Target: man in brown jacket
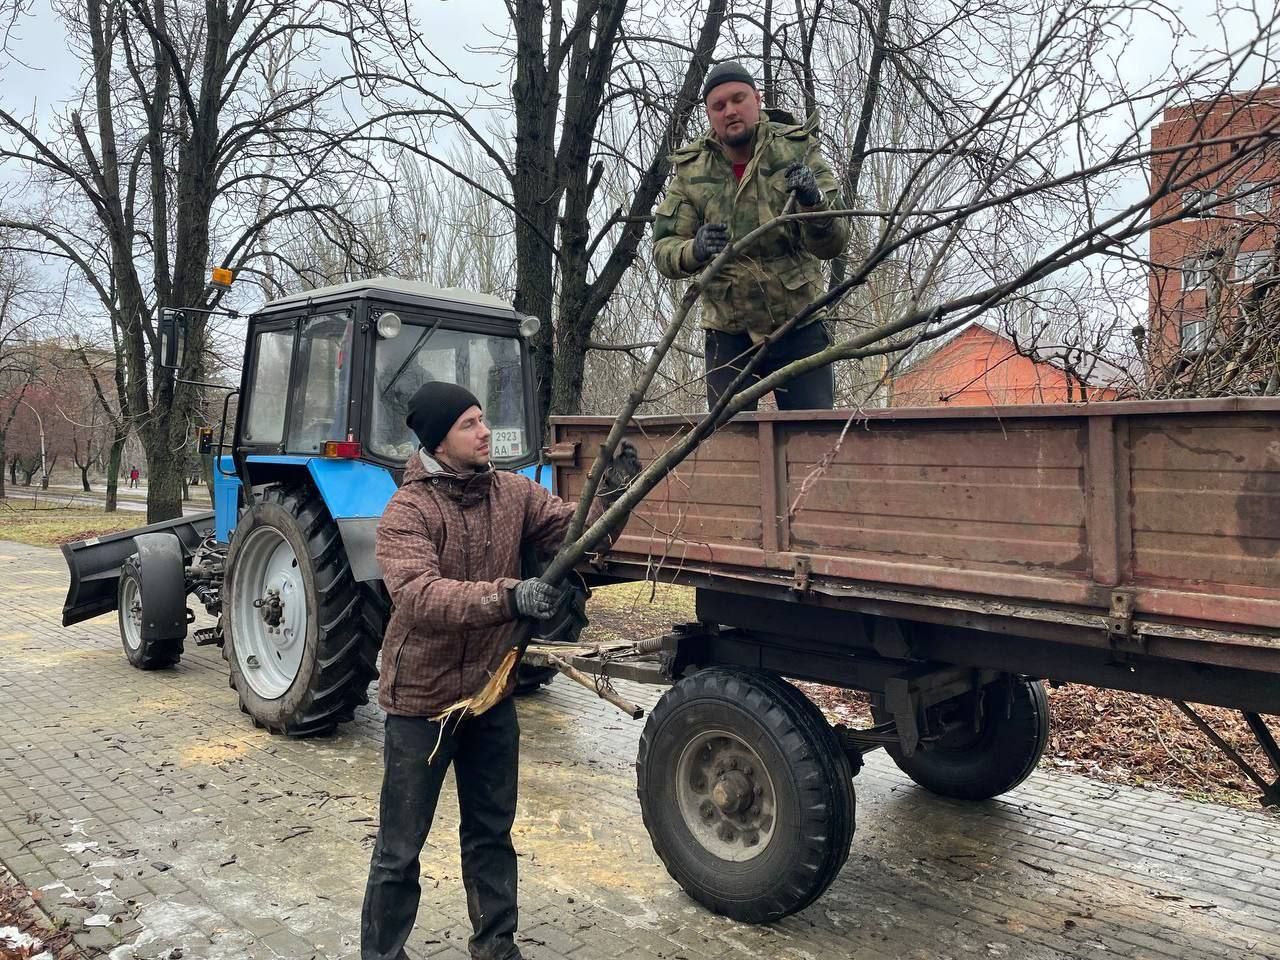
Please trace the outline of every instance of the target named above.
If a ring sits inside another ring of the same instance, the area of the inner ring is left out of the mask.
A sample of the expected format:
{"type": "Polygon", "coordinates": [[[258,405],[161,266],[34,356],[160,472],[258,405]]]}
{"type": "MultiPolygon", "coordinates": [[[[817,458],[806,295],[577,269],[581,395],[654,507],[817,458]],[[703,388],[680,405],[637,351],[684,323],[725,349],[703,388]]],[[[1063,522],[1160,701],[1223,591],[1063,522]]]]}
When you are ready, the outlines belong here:
{"type": "MultiPolygon", "coordinates": [[[[431,718],[484,687],[493,655],[507,646],[520,616],[546,620],[555,613],[561,592],[535,578],[520,580],[523,545],[550,552],[560,546],[575,508],[525,477],[490,467],[489,430],[477,399],[461,386],[430,381],[411,398],[407,420],[423,447],[408,463],[402,485],[389,502],[378,527],[376,553],[394,607],[382,647],[379,701],[386,713],[380,821],[362,911],[361,960],[403,960],[420,901],[419,862],[447,769],[454,766],[459,803],[462,874],[473,931],[468,947],[473,960],[521,960],[514,938],[517,926],[517,865],[510,834],[517,800],[519,726],[510,695],[483,714],[440,723],[431,718]]],[[[634,447],[625,443],[603,480],[601,500],[612,500],[640,470],[634,447]]]]}

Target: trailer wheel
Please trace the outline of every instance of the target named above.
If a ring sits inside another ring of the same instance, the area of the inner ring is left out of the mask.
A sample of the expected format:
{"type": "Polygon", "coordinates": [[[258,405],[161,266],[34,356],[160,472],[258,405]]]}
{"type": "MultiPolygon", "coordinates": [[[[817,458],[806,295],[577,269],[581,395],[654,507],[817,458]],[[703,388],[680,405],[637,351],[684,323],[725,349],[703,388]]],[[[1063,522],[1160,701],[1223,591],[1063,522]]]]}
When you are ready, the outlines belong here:
{"type": "Polygon", "coordinates": [[[230,684],[238,692],[241,710],[273,732],[302,737],[330,733],[338,723],[351,719],[356,706],[367,702],[367,687],[376,674],[376,658],[386,614],[381,598],[354,580],[338,529],[317,493],[309,487],[272,486],[239,518],[227,557],[223,615],[224,635],[223,655],[230,665],[230,684]]]}
{"type": "MultiPolygon", "coordinates": [[[[1046,692],[1040,681],[1022,677],[990,684],[983,690],[982,729],[975,734],[971,726],[959,726],[927,749],[918,749],[909,757],[896,747],[885,748],[897,766],[918,785],[942,796],[968,800],[987,800],[1011,790],[1029,777],[1047,746],[1049,734],[1049,708],[1046,692]]],[[[972,717],[974,692],[931,709],[958,711],[962,717],[972,717]]],[[[878,723],[890,718],[873,702],[873,715],[878,723]]]]}
{"type": "Polygon", "coordinates": [[[640,741],[637,763],[638,793],[644,822],[657,852],[670,874],[691,897],[716,912],[742,922],[769,923],[805,908],[826,890],[847,859],[854,827],[854,799],[850,768],[833,732],[815,706],[794,687],[770,673],[716,667],[706,669],[679,681],[663,696],[650,715],[640,741]]]}
{"type": "Polygon", "coordinates": [[[119,579],[117,608],[119,628],[123,648],[130,665],[143,670],[154,670],[175,666],[180,660],[184,647],[183,638],[143,638],[143,583],[139,559],[135,554],[122,565],[119,579]]]}

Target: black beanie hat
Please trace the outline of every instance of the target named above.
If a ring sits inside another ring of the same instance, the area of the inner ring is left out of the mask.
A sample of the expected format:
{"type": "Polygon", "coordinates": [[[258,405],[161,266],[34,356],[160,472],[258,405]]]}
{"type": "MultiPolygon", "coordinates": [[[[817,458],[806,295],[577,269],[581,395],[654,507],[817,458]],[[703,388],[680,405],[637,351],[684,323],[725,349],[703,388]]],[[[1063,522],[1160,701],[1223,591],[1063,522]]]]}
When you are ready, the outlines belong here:
{"type": "Polygon", "coordinates": [[[713,66],[708,73],[702,89],[702,99],[705,100],[713,88],[723,83],[730,82],[744,82],[756,89],[756,83],[754,78],[738,61],[725,61],[713,66]]]}
{"type": "Polygon", "coordinates": [[[474,395],[464,387],[443,381],[429,381],[417,390],[409,401],[405,422],[413,431],[428,454],[432,454],[463,413],[472,407],[481,405],[474,395]]]}

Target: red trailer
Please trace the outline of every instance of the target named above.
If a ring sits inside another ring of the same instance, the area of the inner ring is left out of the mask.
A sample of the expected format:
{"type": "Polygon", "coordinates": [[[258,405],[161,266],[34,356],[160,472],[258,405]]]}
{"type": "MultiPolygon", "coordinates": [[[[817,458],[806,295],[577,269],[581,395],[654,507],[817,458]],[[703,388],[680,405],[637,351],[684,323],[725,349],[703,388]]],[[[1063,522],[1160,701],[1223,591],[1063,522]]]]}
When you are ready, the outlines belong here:
{"type": "MultiPolygon", "coordinates": [[[[936,793],[978,801],[1010,790],[1032,771],[1048,740],[1048,706],[1041,680],[1075,682],[1242,710],[1278,771],[1280,753],[1259,714],[1280,714],[1280,398],[765,414],[736,417],[645,498],[612,551],[582,569],[594,583],[654,579],[696,587],[698,620],[624,651],[578,652],[573,665],[596,673],[672,684],[647,720],[637,760],[639,800],[655,847],[676,880],[699,901],[738,920],[767,921],[801,909],[825,891],[848,855],[854,820],[853,780],[865,752],[883,745],[906,775],[936,793]],[[785,677],[871,692],[877,726],[864,730],[835,729],[785,677]]],[[[611,421],[596,416],[553,419],[551,452],[559,494],[575,498],[611,421]]],[[[648,461],[691,426],[690,417],[637,418],[628,435],[648,461]]],[[[1250,769],[1269,803],[1280,801],[1280,788],[1250,769]]]]}

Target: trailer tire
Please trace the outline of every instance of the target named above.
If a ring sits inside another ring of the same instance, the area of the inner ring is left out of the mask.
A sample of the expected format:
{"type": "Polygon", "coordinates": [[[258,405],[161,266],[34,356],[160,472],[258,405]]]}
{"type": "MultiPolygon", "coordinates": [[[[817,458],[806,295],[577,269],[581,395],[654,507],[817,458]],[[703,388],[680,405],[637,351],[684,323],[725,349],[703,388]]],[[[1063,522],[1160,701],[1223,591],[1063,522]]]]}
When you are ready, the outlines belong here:
{"type": "MultiPolygon", "coordinates": [[[[135,554],[122,564],[119,579],[117,608],[119,628],[123,650],[130,664],[140,670],[154,670],[172,667],[179,663],[184,649],[184,637],[149,637],[143,627],[144,605],[143,580],[139,557],[135,554]]],[[[179,564],[179,576],[183,570],[179,564]]]]}
{"type": "Polygon", "coordinates": [[[239,694],[240,707],[258,726],[293,737],[330,734],[340,722],[351,720],[355,707],[368,702],[368,685],[377,674],[376,659],[387,614],[385,601],[377,590],[355,581],[338,528],[317,492],[309,486],[271,486],[239,517],[227,557],[223,620],[223,655],[230,667],[230,684],[239,694]],[[270,624],[274,594],[276,623],[270,624]]]}
{"type": "MultiPolygon", "coordinates": [[[[897,747],[885,748],[896,765],[917,784],[941,796],[966,800],[988,800],[1009,791],[1024,781],[1035,768],[1047,745],[1049,736],[1049,706],[1044,686],[1037,680],[1020,677],[994,683],[985,688],[988,699],[984,711],[988,722],[977,736],[963,730],[948,735],[928,749],[917,749],[909,758],[897,747]]],[[[890,719],[873,700],[873,717],[879,722],[890,719]]]]}
{"type": "Polygon", "coordinates": [[[826,890],[846,861],[853,835],[855,805],[849,764],[831,728],[814,705],[797,689],[771,673],[713,666],[682,679],[666,692],[649,716],[640,740],[637,762],[637,789],[645,826],[668,872],[690,896],[715,912],[743,923],[773,922],[805,908],[826,890]]]}

